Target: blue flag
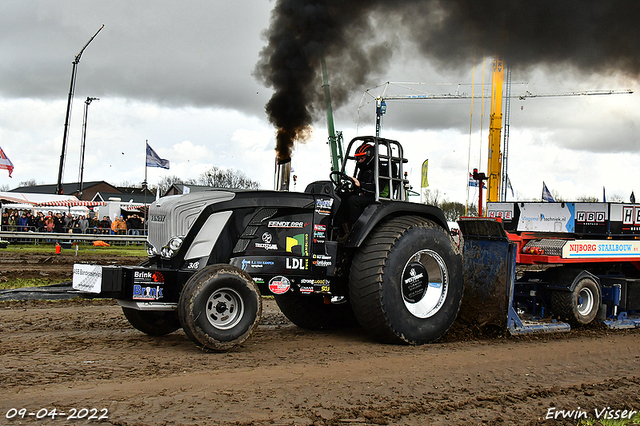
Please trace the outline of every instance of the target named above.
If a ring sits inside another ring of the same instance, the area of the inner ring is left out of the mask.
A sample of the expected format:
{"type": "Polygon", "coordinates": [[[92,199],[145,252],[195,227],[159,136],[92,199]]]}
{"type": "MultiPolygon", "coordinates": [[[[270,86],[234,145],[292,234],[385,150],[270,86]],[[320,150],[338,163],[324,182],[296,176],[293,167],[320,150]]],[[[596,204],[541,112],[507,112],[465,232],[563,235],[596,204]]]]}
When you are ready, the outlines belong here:
{"type": "Polygon", "coordinates": [[[160,158],[156,152],[150,147],[148,143],[146,145],[146,167],[158,167],[166,169],[169,169],[170,161],[160,158]]]}
{"type": "Polygon", "coordinates": [[[549,190],[543,180],[542,200],[546,202],[555,202],[555,201],[549,190]]]}

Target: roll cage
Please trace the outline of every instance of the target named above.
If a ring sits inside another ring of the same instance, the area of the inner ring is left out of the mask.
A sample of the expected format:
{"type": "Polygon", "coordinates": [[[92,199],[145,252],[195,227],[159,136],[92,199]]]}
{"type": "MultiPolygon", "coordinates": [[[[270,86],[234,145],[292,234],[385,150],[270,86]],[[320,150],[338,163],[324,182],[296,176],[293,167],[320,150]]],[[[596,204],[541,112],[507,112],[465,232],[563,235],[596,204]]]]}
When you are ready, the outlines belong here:
{"type": "Polygon", "coordinates": [[[374,167],[375,197],[375,201],[386,200],[407,201],[409,185],[403,166],[408,161],[404,156],[403,149],[400,143],[394,140],[370,136],[360,136],[352,139],[348,144],[345,156],[342,163],[341,172],[348,174],[347,170],[348,164],[354,163],[351,176],[355,176],[357,162],[354,153],[356,148],[365,142],[371,144],[374,148],[374,163],[379,167],[374,167]],[[388,184],[390,189],[388,197],[381,196],[380,187],[385,188],[388,184]]]}

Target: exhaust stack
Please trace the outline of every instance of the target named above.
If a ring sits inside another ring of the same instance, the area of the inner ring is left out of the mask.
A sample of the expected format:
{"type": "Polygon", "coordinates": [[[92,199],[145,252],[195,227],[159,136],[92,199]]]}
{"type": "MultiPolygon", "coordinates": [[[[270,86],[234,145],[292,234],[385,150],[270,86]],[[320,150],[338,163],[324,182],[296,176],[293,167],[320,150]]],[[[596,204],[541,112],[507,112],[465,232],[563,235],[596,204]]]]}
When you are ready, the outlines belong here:
{"type": "Polygon", "coordinates": [[[276,174],[275,176],[276,180],[275,185],[275,189],[279,191],[289,191],[291,170],[291,158],[283,160],[277,160],[276,165],[276,174]]]}

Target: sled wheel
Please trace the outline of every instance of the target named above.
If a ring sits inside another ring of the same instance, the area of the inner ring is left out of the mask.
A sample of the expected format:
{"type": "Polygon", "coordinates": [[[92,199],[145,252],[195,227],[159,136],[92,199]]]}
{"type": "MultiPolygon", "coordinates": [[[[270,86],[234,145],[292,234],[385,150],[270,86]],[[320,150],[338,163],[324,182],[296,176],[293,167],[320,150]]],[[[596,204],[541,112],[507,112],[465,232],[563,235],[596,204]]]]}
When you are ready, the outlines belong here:
{"type": "Polygon", "coordinates": [[[600,306],[601,296],[601,291],[597,283],[591,277],[585,277],[578,282],[573,291],[556,291],[552,293],[552,309],[554,313],[562,319],[568,320],[572,325],[581,325],[588,324],[596,318],[600,306]]]}
{"type": "Polygon", "coordinates": [[[122,309],[125,316],[131,325],[138,330],[152,336],[162,336],[173,332],[179,329],[181,325],[176,311],[157,311],[141,310],[124,307],[122,309]]]}
{"type": "Polygon", "coordinates": [[[282,313],[294,324],[299,327],[310,330],[337,329],[348,328],[357,325],[357,321],[354,315],[349,301],[347,300],[339,304],[324,304],[324,296],[320,295],[304,295],[290,291],[281,295],[274,295],[275,300],[282,313]]]}
{"type": "Polygon", "coordinates": [[[405,216],[392,219],[379,225],[364,242],[354,257],[350,272],[350,295],[355,316],[363,327],[378,340],[384,343],[424,344],[438,339],[446,332],[455,320],[462,299],[463,283],[461,255],[446,230],[427,219],[415,216],[405,216]]]}
{"type": "Polygon", "coordinates": [[[262,303],[259,291],[251,277],[245,272],[231,265],[211,265],[193,275],[187,282],[181,293],[178,306],[179,318],[185,333],[197,344],[205,348],[217,351],[226,351],[244,342],[258,325],[262,309],[262,303]]]}

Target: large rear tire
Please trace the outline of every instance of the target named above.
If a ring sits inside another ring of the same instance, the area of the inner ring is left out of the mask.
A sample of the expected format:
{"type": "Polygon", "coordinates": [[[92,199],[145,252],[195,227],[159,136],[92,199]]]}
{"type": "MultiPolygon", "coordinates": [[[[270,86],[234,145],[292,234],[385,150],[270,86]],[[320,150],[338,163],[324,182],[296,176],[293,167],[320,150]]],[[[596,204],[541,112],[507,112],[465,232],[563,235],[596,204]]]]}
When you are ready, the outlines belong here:
{"type": "Polygon", "coordinates": [[[454,322],[461,302],[463,291],[462,258],[459,251],[446,230],[427,219],[416,216],[406,216],[391,219],[377,226],[364,242],[354,257],[350,273],[350,291],[352,307],[359,322],[374,338],[383,343],[405,343],[417,345],[431,342],[441,337],[454,322]]]}
{"type": "Polygon", "coordinates": [[[572,291],[556,291],[552,293],[551,304],[553,313],[573,325],[579,326],[587,324],[593,321],[597,316],[601,301],[601,291],[599,285],[590,277],[584,277],[577,283],[572,291]]]}
{"type": "Polygon", "coordinates": [[[339,304],[326,304],[323,295],[304,295],[290,291],[281,295],[274,295],[274,298],[281,311],[292,323],[301,328],[312,330],[325,330],[348,328],[358,324],[350,304],[347,300],[339,304]]]}
{"type": "Polygon", "coordinates": [[[262,312],[262,300],[258,289],[252,278],[245,272],[240,269],[230,265],[211,265],[193,275],[187,282],[180,296],[178,307],[179,319],[186,334],[197,344],[205,348],[217,351],[226,351],[244,342],[252,333],[257,326],[262,312]]]}
{"type": "Polygon", "coordinates": [[[169,334],[181,328],[181,325],[176,311],[156,311],[140,310],[124,307],[122,309],[125,316],[131,325],[138,330],[152,336],[161,336],[169,334]]]}

